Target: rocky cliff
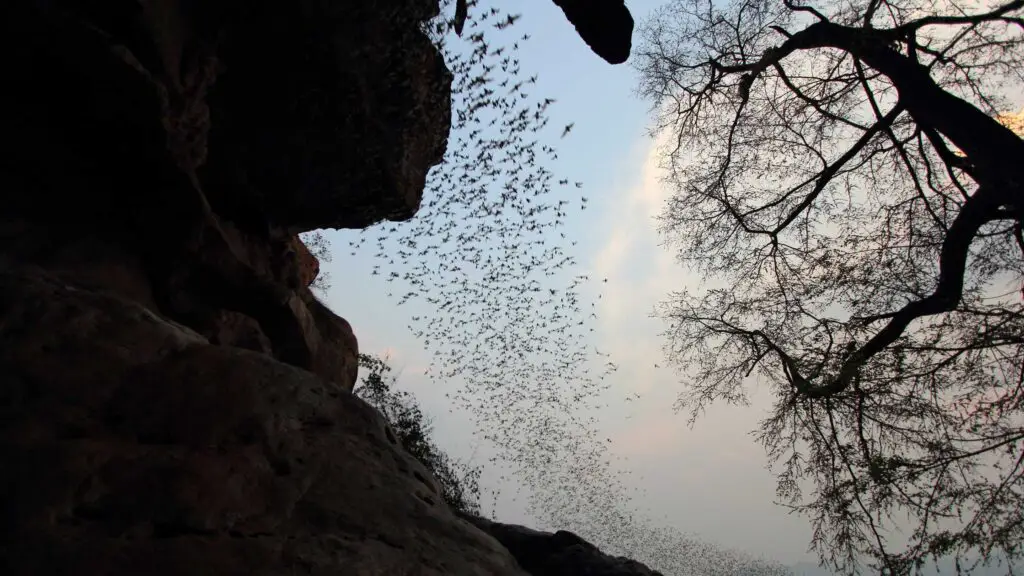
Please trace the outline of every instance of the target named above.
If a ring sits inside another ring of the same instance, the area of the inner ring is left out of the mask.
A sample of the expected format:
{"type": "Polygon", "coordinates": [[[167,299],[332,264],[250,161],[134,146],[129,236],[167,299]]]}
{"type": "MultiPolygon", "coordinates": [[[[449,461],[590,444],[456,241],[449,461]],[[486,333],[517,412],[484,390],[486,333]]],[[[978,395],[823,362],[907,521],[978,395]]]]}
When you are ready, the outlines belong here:
{"type": "Polygon", "coordinates": [[[297,238],[300,232],[324,227],[361,227],[382,219],[408,219],[418,208],[427,170],[443,156],[450,120],[450,74],[420,25],[437,13],[436,0],[310,0],[9,0],[0,7],[2,59],[8,104],[2,121],[4,202],[0,207],[0,519],[0,574],[93,575],[524,574],[511,553],[494,538],[447,510],[429,473],[399,447],[382,416],[352,395],[359,351],[351,326],[318,301],[307,287],[317,274],[317,263],[297,238]]]}

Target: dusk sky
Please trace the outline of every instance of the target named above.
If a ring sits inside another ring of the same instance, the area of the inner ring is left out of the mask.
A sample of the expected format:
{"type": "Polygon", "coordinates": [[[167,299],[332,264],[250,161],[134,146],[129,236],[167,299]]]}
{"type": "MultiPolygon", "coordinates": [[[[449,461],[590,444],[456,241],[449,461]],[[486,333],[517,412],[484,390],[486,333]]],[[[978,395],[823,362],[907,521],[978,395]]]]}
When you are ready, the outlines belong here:
{"type": "MultiPolygon", "coordinates": [[[[721,548],[734,549],[790,564],[813,559],[806,551],[810,536],[809,522],[774,504],[775,482],[762,449],[749,434],[766,413],[769,397],[755,394],[749,407],[714,406],[690,429],[685,415],[672,409],[681,390],[680,377],[668,365],[662,351],[664,322],[651,316],[654,306],[671,291],[695,284],[660,241],[654,221],[670,191],[660,184],[656,142],[648,136],[649,104],[635,95],[636,73],[629,63],[613,67],[591,53],[552,1],[509,0],[504,9],[523,14],[516,31],[532,35],[519,52],[525,74],[539,74],[535,92],[558,99],[550,113],[553,128],[576,122],[571,135],[557,142],[559,160],[551,166],[557,176],[582,181],[590,201],[587,210],[573,212],[563,232],[578,243],[575,254],[580,272],[608,282],[590,285],[583,292],[592,296],[601,287],[593,344],[620,366],[612,381],[613,400],[598,416],[614,455],[625,457],[614,465],[630,470],[629,480],[641,495],[635,502],[658,524],[672,526],[721,548]]],[[[362,351],[389,356],[402,388],[412,391],[433,420],[436,442],[452,455],[480,462],[487,448],[478,441],[468,415],[453,409],[444,394],[459,383],[446,383],[443,389],[422,375],[431,358],[408,328],[412,316],[433,314],[425,304],[400,306],[386,294],[394,289],[380,276],[372,276],[373,250],[366,247],[352,256],[347,244],[358,231],[329,231],[335,259],[322,267],[330,274],[332,286],[325,299],[330,307],[353,324],[362,351]]],[[[533,524],[520,500],[513,500],[503,487],[494,515],[501,521],[533,524]]],[[[639,24],[662,0],[632,0],[628,6],[639,24]]],[[[484,474],[484,492],[496,488],[492,478],[484,474]]]]}

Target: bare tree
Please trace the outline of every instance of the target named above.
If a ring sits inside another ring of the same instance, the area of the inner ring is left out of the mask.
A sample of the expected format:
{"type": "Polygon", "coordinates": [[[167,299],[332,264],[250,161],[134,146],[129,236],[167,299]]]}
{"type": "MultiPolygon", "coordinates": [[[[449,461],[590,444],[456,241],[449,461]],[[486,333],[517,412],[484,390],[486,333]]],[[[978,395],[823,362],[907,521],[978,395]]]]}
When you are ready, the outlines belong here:
{"type": "Polygon", "coordinates": [[[909,573],[926,558],[953,555],[960,561],[1021,556],[1024,527],[1024,315],[1021,286],[1024,275],[1024,142],[998,117],[1024,96],[1024,0],[990,3],[959,0],[854,0],[814,2],[676,0],[642,26],[636,65],[641,73],[641,93],[656,103],[656,131],[675,135],[664,157],[673,191],[661,227],[683,262],[699,272],[711,287],[674,293],[659,311],[669,321],[667,354],[690,373],[680,404],[695,417],[711,401],[743,402],[752,380],[771,386],[777,402],[758,434],[779,469],[779,498],[814,521],[813,547],[832,568],[850,573],[865,562],[887,574],[909,573]]]}

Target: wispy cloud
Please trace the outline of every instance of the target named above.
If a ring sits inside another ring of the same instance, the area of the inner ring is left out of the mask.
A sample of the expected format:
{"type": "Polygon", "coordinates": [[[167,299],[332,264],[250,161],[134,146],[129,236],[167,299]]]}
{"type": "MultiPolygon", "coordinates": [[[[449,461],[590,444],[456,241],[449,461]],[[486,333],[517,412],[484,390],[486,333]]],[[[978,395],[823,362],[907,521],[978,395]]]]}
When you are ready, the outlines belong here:
{"type": "Polygon", "coordinates": [[[607,347],[616,350],[616,362],[640,363],[652,369],[663,364],[661,350],[661,320],[651,317],[655,304],[665,298],[669,292],[694,282],[678,264],[671,252],[662,246],[656,219],[661,213],[672,191],[662,180],[663,171],[660,167],[662,139],[644,139],[644,158],[637,176],[629,186],[605,205],[606,241],[595,253],[593,269],[599,280],[608,279],[601,284],[602,296],[599,306],[599,341],[607,347]]]}
{"type": "Polygon", "coordinates": [[[663,182],[660,162],[663,140],[644,140],[642,161],[632,180],[603,204],[603,243],[592,252],[591,268],[601,291],[596,337],[597,347],[618,364],[606,411],[600,418],[614,454],[621,457],[635,487],[644,495],[636,504],[655,512],[666,522],[686,532],[699,533],[714,542],[776,557],[798,558],[807,538],[806,526],[773,504],[775,481],[765,468],[766,460],[763,450],[749,434],[767,411],[771,396],[766,390],[755,393],[750,407],[715,405],[690,429],[686,416],[672,410],[686,378],[671,367],[663,355],[665,321],[652,315],[655,305],[669,297],[670,292],[698,285],[698,278],[688,273],[677,261],[673,252],[662,245],[657,220],[673,190],[663,182]],[[765,539],[767,533],[780,535],[765,539]]]}

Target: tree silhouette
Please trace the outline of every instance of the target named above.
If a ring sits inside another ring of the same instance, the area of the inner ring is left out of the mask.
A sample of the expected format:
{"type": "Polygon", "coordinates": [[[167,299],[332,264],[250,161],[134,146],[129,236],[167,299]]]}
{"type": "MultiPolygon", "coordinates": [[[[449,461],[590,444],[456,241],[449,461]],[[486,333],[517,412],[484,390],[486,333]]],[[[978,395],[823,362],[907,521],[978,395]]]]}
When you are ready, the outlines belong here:
{"type": "Polygon", "coordinates": [[[780,467],[779,495],[814,521],[813,548],[837,570],[850,571],[865,560],[884,573],[904,574],[929,555],[979,559],[1020,555],[1024,532],[1024,320],[1020,290],[1024,272],[1024,141],[998,119],[1024,83],[1024,1],[986,3],[871,0],[796,2],[676,0],[643,26],[638,58],[642,93],[658,104],[655,129],[673,134],[664,158],[675,193],[663,213],[662,231],[679,249],[679,258],[713,283],[708,289],[675,292],[659,311],[669,322],[667,353],[691,373],[681,404],[696,414],[711,400],[742,401],[752,376],[773,386],[777,404],[758,435],[780,467]]]}

